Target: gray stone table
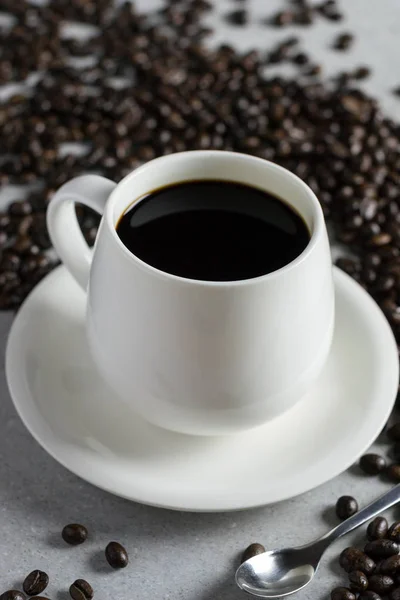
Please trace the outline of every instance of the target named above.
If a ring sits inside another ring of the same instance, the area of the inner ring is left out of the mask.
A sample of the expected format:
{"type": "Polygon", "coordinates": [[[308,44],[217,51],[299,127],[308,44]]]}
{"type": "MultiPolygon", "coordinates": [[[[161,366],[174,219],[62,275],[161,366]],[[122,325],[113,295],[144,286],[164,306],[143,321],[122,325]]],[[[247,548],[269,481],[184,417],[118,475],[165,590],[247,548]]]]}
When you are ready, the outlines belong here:
{"type": "MultiPolygon", "coordinates": [[[[233,581],[234,566],[239,552],[251,541],[260,541],[269,547],[302,543],[321,534],[336,523],[332,508],[339,495],[353,493],[362,506],[387,489],[387,485],[378,480],[365,478],[351,470],[313,491],[281,504],[238,513],[214,514],[190,514],[152,508],[125,501],[95,488],[68,472],[45,453],[25,429],[13,408],[4,378],[4,347],[13,315],[4,313],[0,317],[1,356],[0,393],[0,590],[21,585],[21,578],[33,568],[42,568],[52,575],[48,593],[51,599],[66,600],[68,586],[76,577],[85,577],[95,586],[97,599],[134,600],[234,600],[245,596],[235,589],[233,581]],[[112,572],[105,567],[102,550],[110,539],[120,540],[130,550],[131,566],[123,572],[112,572]],[[62,525],[75,521],[86,523],[91,532],[90,541],[78,548],[66,547],[60,538],[62,525]]],[[[324,64],[326,74],[361,64],[370,64],[375,72],[364,88],[379,97],[390,115],[400,117],[400,100],[391,95],[390,90],[400,84],[400,2],[396,0],[341,0],[348,20],[339,25],[320,20],[313,28],[296,31],[304,40],[306,50],[324,64]],[[357,42],[349,53],[334,52],[329,48],[336,33],[347,30],[357,33],[357,42]]],[[[260,26],[259,19],[282,5],[278,0],[248,0],[253,16],[252,25],[245,29],[232,29],[223,24],[221,15],[236,4],[231,0],[216,0],[216,9],[209,19],[217,28],[213,42],[229,41],[244,49],[257,45],[263,49],[289,32],[260,26]]],[[[327,597],[329,589],[341,580],[334,558],[345,545],[361,536],[358,532],[339,543],[326,556],[316,581],[297,596],[301,600],[327,597]]],[[[11,188],[4,200],[19,196],[21,191],[11,188]]],[[[157,3],[144,0],[137,4],[144,7],[157,3]]]]}

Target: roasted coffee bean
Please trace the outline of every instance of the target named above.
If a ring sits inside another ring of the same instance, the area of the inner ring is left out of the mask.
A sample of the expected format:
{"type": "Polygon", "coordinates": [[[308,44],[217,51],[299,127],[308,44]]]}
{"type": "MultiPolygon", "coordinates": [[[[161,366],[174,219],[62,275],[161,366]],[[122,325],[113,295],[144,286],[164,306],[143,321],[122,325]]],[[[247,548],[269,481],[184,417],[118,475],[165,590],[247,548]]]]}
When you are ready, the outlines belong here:
{"type": "Polygon", "coordinates": [[[77,579],[70,587],[69,591],[70,595],[73,600],[91,600],[94,594],[93,589],[89,583],[85,580],[81,579],[77,579]]]}
{"type": "Polygon", "coordinates": [[[400,587],[398,587],[396,588],[390,592],[389,596],[389,600],[400,600],[400,587]]]}
{"type": "Polygon", "coordinates": [[[382,570],[381,569],[382,565],[386,559],[382,560],[380,560],[376,562],[376,568],[375,566],[374,574],[382,574],[382,570]]]}
{"type": "Polygon", "coordinates": [[[385,459],[381,456],[377,454],[369,453],[371,454],[366,454],[361,457],[359,464],[361,469],[366,473],[370,475],[376,475],[383,471],[386,467],[386,463],[385,459]]]}
{"type": "Polygon", "coordinates": [[[233,25],[240,26],[246,25],[248,21],[248,17],[247,10],[245,9],[239,9],[229,13],[226,15],[226,19],[229,23],[233,25]]]}
{"type": "Polygon", "coordinates": [[[350,33],[343,33],[339,35],[338,35],[333,45],[334,48],[340,50],[346,50],[351,47],[352,44],[354,40],[354,36],[350,33]]]}
{"type": "Polygon", "coordinates": [[[19,217],[28,215],[32,212],[32,208],[29,202],[25,201],[14,201],[9,205],[8,209],[8,213],[13,216],[19,217]]]}
{"type": "Polygon", "coordinates": [[[349,589],[345,587],[338,587],[334,589],[333,589],[331,593],[331,600],[356,600],[356,597],[354,593],[349,589]]]}
{"type": "Polygon", "coordinates": [[[303,5],[300,11],[298,11],[295,15],[295,23],[298,25],[311,25],[313,22],[313,11],[306,6],[307,5],[303,5]]]}
{"type": "Polygon", "coordinates": [[[343,14],[337,11],[328,11],[324,13],[324,14],[327,19],[335,22],[343,20],[343,14]]]}
{"type": "MultiPolygon", "coordinates": [[[[396,463],[400,463],[400,442],[396,442],[392,448],[391,451],[392,459],[393,457],[396,462],[396,463]]],[[[397,313],[397,307],[396,304],[393,308],[392,306],[392,311],[396,311],[397,313]]]]}
{"type": "Polygon", "coordinates": [[[343,496],[338,499],[336,506],[336,512],[337,516],[341,519],[346,519],[355,514],[358,510],[358,504],[354,497],[348,496],[343,496]]]}
{"type": "Polygon", "coordinates": [[[388,575],[374,574],[369,577],[368,582],[369,582],[368,589],[381,595],[387,595],[391,590],[394,586],[394,580],[388,575]]]}
{"type": "Polygon", "coordinates": [[[362,67],[358,67],[353,73],[353,78],[359,80],[363,80],[367,78],[371,75],[371,70],[369,67],[363,66],[362,67]]]}
{"type": "Polygon", "coordinates": [[[371,590],[365,590],[367,591],[361,593],[358,597],[358,600],[382,600],[380,595],[377,593],[371,590]]]}
{"type": "Polygon", "coordinates": [[[396,464],[393,464],[388,466],[385,472],[386,475],[389,480],[395,483],[399,483],[400,481],[400,465],[396,464]]]}
{"type": "Polygon", "coordinates": [[[242,563],[257,555],[264,553],[266,551],[263,545],[262,545],[258,543],[252,543],[245,549],[242,555],[241,559],[241,563],[242,563]]]}
{"type": "MultiPolygon", "coordinates": [[[[367,528],[367,537],[369,541],[372,541],[380,539],[385,538],[388,532],[388,524],[387,520],[383,517],[377,517],[370,522],[367,528]]],[[[396,541],[398,540],[393,540],[396,541]]]]}
{"type": "Polygon", "coordinates": [[[387,429],[386,433],[388,437],[392,440],[397,442],[400,441],[400,422],[398,422],[393,425],[387,429]]]}
{"type": "Polygon", "coordinates": [[[396,555],[388,558],[383,561],[380,567],[380,571],[382,574],[386,574],[391,575],[391,576],[400,574],[400,555],[396,555]]]}
{"type": "Polygon", "coordinates": [[[115,569],[119,569],[124,568],[128,565],[129,561],[128,555],[125,549],[122,545],[117,542],[110,542],[107,546],[105,552],[106,558],[111,567],[115,569]]]}
{"type": "Polygon", "coordinates": [[[278,27],[283,27],[292,24],[295,18],[295,14],[291,11],[287,10],[283,11],[281,11],[277,13],[267,22],[278,27]]]}
{"type": "Polygon", "coordinates": [[[341,257],[336,260],[336,265],[347,273],[352,276],[356,275],[360,270],[360,265],[356,260],[349,258],[341,257]]]}
{"type": "Polygon", "coordinates": [[[339,559],[339,563],[342,568],[348,573],[355,571],[361,571],[368,576],[375,570],[375,562],[368,556],[360,550],[354,547],[348,547],[341,552],[339,559]]]}
{"type": "Polygon", "coordinates": [[[387,538],[396,542],[396,543],[400,544],[400,522],[394,522],[390,527],[387,533],[387,538]]]}
{"type": "Polygon", "coordinates": [[[304,75],[311,76],[316,76],[321,74],[322,70],[323,70],[322,65],[318,64],[314,64],[305,69],[304,74],[304,75]]]}
{"type": "Polygon", "coordinates": [[[379,539],[367,543],[363,551],[369,556],[375,560],[378,559],[383,559],[389,557],[393,555],[397,555],[399,551],[399,545],[395,541],[388,539],[379,539]]]}
{"type": "Polygon", "coordinates": [[[304,65],[309,62],[309,57],[304,53],[297,53],[292,59],[295,64],[300,65],[304,65]]]}
{"type": "Polygon", "coordinates": [[[0,595],[0,600],[25,600],[25,595],[19,591],[15,590],[8,590],[0,595]]]}
{"type": "Polygon", "coordinates": [[[351,571],[349,574],[349,578],[350,590],[355,593],[359,593],[365,591],[368,587],[368,579],[365,574],[361,571],[351,571]]]}
{"type": "Polygon", "coordinates": [[[64,527],[62,531],[62,537],[64,541],[71,545],[78,545],[84,543],[87,538],[88,534],[87,528],[82,525],[78,524],[69,524],[64,527]]]}
{"type": "Polygon", "coordinates": [[[38,570],[34,570],[26,577],[23,583],[23,589],[26,594],[30,596],[34,596],[39,594],[45,590],[49,582],[49,578],[46,572],[38,570]]]}

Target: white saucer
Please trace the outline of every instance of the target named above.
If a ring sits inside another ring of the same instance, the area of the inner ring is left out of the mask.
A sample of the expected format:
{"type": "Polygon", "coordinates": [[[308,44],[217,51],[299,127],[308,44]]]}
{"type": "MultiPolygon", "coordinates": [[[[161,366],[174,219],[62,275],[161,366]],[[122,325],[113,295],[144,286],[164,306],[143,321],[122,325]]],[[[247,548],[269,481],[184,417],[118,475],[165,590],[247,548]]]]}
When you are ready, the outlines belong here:
{"type": "Polygon", "coordinates": [[[314,390],[290,411],[258,429],[231,437],[205,438],[180,435],[156,428],[141,419],[112,392],[97,374],[88,351],[84,329],[85,296],[63,266],[59,267],[44,279],[32,292],[17,315],[9,337],[6,356],[6,371],[9,387],[17,410],[26,426],[39,443],[58,461],[77,475],[99,487],[126,498],[153,505],[182,510],[217,511],[249,508],[290,498],[323,483],[348,467],[365,451],[383,427],[392,409],[398,385],[398,355],[392,332],[378,307],[360,286],[337,268],[334,273],[336,291],[337,317],[332,352],[323,373],[314,390]]]}

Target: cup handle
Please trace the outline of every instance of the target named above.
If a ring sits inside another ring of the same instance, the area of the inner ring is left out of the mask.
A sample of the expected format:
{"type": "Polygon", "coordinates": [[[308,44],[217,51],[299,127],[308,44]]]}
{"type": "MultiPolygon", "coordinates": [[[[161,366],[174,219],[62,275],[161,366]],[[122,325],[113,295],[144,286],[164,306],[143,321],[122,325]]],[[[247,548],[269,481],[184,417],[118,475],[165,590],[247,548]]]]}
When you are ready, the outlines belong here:
{"type": "Polygon", "coordinates": [[[76,217],[75,203],[80,203],[89,207],[101,215],[103,214],[105,205],[112,191],[116,187],[116,183],[97,175],[85,175],[73,179],[62,186],[55,194],[49,204],[47,211],[47,226],[52,243],[58,255],[78,284],[86,291],[88,285],[90,269],[92,258],[92,252],[85,240],[76,217]]]}

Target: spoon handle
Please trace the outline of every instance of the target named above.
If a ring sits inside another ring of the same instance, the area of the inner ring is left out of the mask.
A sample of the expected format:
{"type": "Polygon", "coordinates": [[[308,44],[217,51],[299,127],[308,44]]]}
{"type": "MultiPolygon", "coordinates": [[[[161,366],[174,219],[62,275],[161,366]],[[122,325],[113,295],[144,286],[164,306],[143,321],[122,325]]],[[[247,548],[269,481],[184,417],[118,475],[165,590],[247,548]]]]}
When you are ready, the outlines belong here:
{"type": "Polygon", "coordinates": [[[353,530],[369,520],[373,518],[385,510],[391,507],[400,501],[400,484],[398,484],[389,491],[373,502],[358,512],[341,523],[336,527],[321,538],[329,543],[353,530]]]}

